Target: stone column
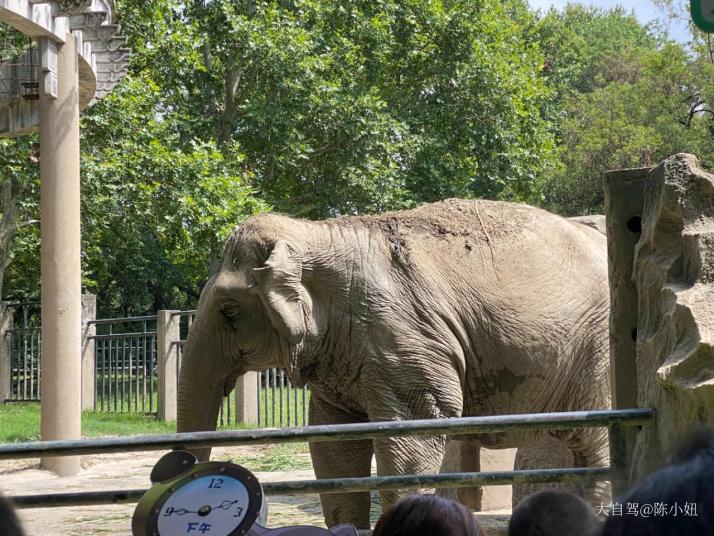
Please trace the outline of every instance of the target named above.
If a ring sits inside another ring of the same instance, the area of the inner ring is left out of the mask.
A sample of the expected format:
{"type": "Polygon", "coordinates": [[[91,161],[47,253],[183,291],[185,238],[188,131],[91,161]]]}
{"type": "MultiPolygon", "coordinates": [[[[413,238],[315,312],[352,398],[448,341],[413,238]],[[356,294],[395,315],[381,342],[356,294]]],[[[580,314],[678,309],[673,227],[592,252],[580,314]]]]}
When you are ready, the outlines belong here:
{"type": "Polygon", "coordinates": [[[637,382],[635,362],[637,331],[637,291],[632,278],[635,246],[641,234],[645,179],[651,168],[641,168],[609,172],[605,174],[605,203],[610,289],[610,344],[612,407],[618,409],[637,408],[637,382]]]}
{"type": "Polygon", "coordinates": [[[12,334],[10,333],[13,328],[14,318],[13,320],[14,308],[8,306],[4,303],[0,303],[0,404],[11,398],[12,392],[12,375],[11,364],[12,334]]]}
{"type": "MultiPolygon", "coordinates": [[[[41,243],[42,369],[41,436],[42,440],[79,439],[81,434],[81,294],[80,237],[80,180],[78,62],[75,37],[68,32],[65,45],[57,46],[56,63],[56,76],[50,70],[42,72],[40,88],[40,112],[41,243]]],[[[80,457],[42,457],[42,465],[62,476],[76,475],[80,468],[80,457]]]]}
{"type": "Polygon", "coordinates": [[[81,358],[82,362],[82,410],[94,410],[96,393],[95,390],[96,373],[95,352],[95,341],[92,337],[96,334],[96,324],[88,324],[89,321],[96,320],[96,296],[91,294],[84,294],[82,297],[82,354],[81,358]]]}
{"type": "Polygon", "coordinates": [[[157,344],[158,400],[158,416],[161,421],[177,421],[177,403],[178,353],[176,344],[171,344],[179,340],[179,327],[180,317],[176,314],[178,311],[162,310],[157,312],[157,344]]]}
{"type": "Polygon", "coordinates": [[[258,372],[251,371],[246,373],[237,379],[235,389],[235,408],[236,422],[242,422],[248,425],[258,426],[258,389],[257,380],[258,372]]]}
{"type": "MultiPolygon", "coordinates": [[[[651,168],[636,168],[609,172],[605,174],[605,204],[608,251],[610,297],[610,362],[612,405],[614,409],[637,408],[637,388],[638,382],[635,357],[636,351],[638,313],[638,297],[633,277],[634,250],[641,233],[645,182],[651,168]]],[[[632,428],[624,429],[625,449],[625,467],[630,467],[636,432],[632,428]]],[[[621,474],[614,484],[615,491],[625,488],[630,480],[627,474],[621,474]]]]}

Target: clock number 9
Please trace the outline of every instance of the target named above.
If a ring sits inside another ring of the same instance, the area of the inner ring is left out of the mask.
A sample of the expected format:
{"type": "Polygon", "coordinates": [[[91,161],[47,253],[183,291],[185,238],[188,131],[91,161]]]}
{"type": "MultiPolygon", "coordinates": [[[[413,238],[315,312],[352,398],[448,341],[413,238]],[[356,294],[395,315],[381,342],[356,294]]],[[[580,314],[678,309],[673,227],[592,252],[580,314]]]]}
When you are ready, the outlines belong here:
{"type": "Polygon", "coordinates": [[[212,478],[208,488],[215,489],[221,489],[224,482],[224,480],[220,478],[212,478]]]}

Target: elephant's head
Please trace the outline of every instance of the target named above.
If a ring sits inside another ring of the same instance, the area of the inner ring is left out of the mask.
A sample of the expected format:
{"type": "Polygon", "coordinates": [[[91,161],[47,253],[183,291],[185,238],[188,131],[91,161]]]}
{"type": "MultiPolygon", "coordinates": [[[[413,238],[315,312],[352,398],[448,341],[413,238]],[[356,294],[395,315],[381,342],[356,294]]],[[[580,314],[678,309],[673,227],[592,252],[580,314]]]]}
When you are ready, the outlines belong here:
{"type": "MultiPolygon", "coordinates": [[[[293,382],[301,383],[299,358],[307,341],[317,333],[311,294],[304,284],[305,240],[298,240],[297,228],[306,224],[279,216],[267,215],[251,219],[240,227],[228,241],[220,269],[207,283],[202,292],[183,355],[179,381],[178,431],[214,430],[221,399],[233,388],[237,377],[248,371],[276,367],[284,368],[293,382]],[[281,229],[289,221],[290,229],[281,229]]],[[[202,457],[207,457],[208,452],[201,452],[202,457]]]]}

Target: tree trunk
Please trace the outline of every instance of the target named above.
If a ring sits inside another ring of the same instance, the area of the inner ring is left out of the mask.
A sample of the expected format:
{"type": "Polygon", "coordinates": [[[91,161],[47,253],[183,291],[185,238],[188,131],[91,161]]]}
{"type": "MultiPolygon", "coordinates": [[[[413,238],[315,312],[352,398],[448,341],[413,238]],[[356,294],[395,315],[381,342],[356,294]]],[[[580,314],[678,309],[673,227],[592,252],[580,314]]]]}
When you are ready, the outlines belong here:
{"type": "Polygon", "coordinates": [[[8,173],[6,173],[0,188],[0,210],[2,214],[0,221],[0,298],[2,295],[4,278],[4,274],[10,260],[10,248],[19,228],[19,221],[20,211],[19,202],[20,186],[17,178],[8,173]]]}

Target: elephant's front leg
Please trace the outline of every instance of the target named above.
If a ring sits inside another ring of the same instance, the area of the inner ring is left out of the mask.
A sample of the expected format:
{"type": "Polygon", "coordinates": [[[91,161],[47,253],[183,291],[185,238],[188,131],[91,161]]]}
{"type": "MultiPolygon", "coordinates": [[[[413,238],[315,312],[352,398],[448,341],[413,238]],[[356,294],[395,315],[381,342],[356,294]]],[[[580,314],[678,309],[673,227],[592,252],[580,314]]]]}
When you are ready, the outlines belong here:
{"type": "MultiPolygon", "coordinates": [[[[462,357],[457,354],[441,356],[417,351],[409,356],[382,355],[380,359],[375,359],[376,365],[364,374],[363,390],[367,395],[367,408],[370,421],[387,421],[433,419],[456,417],[462,415],[463,401],[460,378],[454,363],[463,362],[462,357]],[[379,363],[401,363],[400,367],[379,366],[379,363]]],[[[446,436],[418,436],[414,437],[393,437],[374,440],[374,450],[379,476],[394,475],[433,474],[439,473],[447,443],[446,436]]],[[[382,505],[385,510],[400,498],[414,492],[408,490],[382,491],[382,505]]],[[[407,348],[410,341],[403,341],[402,346],[407,348]]]]}
{"type": "MultiPolygon", "coordinates": [[[[315,474],[318,479],[324,479],[358,477],[368,477],[371,473],[371,463],[373,455],[372,443],[369,439],[361,441],[334,441],[310,443],[310,453],[315,474]]],[[[320,498],[326,523],[328,527],[341,523],[350,523],[361,529],[370,529],[370,492],[357,492],[355,493],[343,493],[321,494],[320,498]]],[[[353,414],[342,411],[313,394],[310,401],[310,425],[351,423],[365,420],[353,414]]]]}

